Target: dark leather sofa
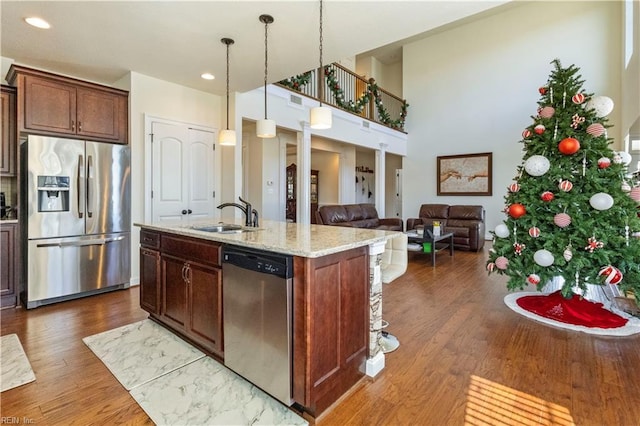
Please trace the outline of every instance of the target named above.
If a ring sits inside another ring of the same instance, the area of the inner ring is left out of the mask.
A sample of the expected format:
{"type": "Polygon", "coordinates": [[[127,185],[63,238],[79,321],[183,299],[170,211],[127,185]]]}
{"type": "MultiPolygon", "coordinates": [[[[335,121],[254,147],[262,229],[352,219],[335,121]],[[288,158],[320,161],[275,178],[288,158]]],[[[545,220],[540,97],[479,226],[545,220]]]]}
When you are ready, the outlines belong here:
{"type": "Polygon", "coordinates": [[[379,218],[377,210],[373,204],[347,204],[345,205],[326,205],[319,207],[316,213],[317,223],[323,225],[329,225],[349,227],[365,228],[381,230],[398,231],[403,231],[403,222],[401,218],[379,218]]]}
{"type": "Polygon", "coordinates": [[[439,221],[444,233],[451,232],[454,234],[454,247],[467,250],[478,251],[483,248],[485,241],[485,211],[483,206],[475,205],[458,205],[436,204],[423,204],[420,209],[418,218],[411,218],[407,219],[407,230],[413,229],[419,225],[431,225],[435,221],[439,221]]]}

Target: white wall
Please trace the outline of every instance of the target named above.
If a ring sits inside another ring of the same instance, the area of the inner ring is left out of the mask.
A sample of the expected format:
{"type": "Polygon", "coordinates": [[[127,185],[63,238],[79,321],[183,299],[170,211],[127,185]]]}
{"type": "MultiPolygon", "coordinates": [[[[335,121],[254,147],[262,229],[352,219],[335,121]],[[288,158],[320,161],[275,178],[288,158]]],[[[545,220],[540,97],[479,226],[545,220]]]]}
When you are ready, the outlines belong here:
{"type": "Polygon", "coordinates": [[[319,151],[316,150],[311,152],[311,168],[318,171],[318,202],[319,206],[330,204],[338,204],[339,194],[339,155],[333,152],[319,151]]]}
{"type": "MultiPolygon", "coordinates": [[[[522,162],[521,133],[536,112],[539,86],[544,85],[553,67],[549,62],[558,57],[564,66],[575,64],[580,68],[586,91],[611,97],[618,105],[621,97],[621,40],[620,29],[621,4],[617,2],[586,2],[530,2],[469,24],[436,34],[428,38],[405,46],[403,53],[404,92],[410,104],[406,129],[410,136],[407,155],[403,161],[404,217],[415,217],[422,203],[483,204],[487,212],[487,229],[493,229],[504,217],[502,211],[507,187],[516,173],[516,167],[522,162]],[[487,152],[493,152],[493,197],[437,197],[436,192],[436,157],[441,155],[487,152]]],[[[620,107],[609,116],[611,125],[619,125],[620,107]]],[[[619,144],[622,140],[620,130],[615,127],[608,132],[619,144]]]]}
{"type": "MultiPolygon", "coordinates": [[[[220,97],[134,72],[131,72],[128,76],[117,82],[116,86],[130,91],[129,100],[129,127],[130,133],[129,144],[131,148],[131,210],[133,222],[141,222],[145,220],[144,202],[145,198],[145,165],[145,146],[147,142],[147,137],[144,133],[144,114],[173,120],[202,125],[213,128],[216,132],[220,125],[221,103],[220,97]]],[[[139,240],[139,229],[135,227],[132,230],[132,254],[131,265],[132,283],[139,283],[139,258],[138,254],[139,240]]],[[[218,164],[212,166],[218,169],[215,180],[218,187],[220,180],[220,163],[219,156],[215,156],[218,164]]]]}
{"type": "MultiPolygon", "coordinates": [[[[623,136],[630,128],[638,123],[640,119],[640,2],[631,0],[626,0],[622,10],[622,17],[623,27],[621,36],[622,40],[623,52],[628,49],[632,54],[627,63],[624,53],[621,57],[622,75],[622,108],[621,129],[623,136]],[[631,25],[630,34],[626,34],[626,25],[631,25]]],[[[631,170],[635,170],[635,163],[632,163],[633,166],[631,170]]],[[[632,132],[635,137],[640,133],[632,132]]]]}

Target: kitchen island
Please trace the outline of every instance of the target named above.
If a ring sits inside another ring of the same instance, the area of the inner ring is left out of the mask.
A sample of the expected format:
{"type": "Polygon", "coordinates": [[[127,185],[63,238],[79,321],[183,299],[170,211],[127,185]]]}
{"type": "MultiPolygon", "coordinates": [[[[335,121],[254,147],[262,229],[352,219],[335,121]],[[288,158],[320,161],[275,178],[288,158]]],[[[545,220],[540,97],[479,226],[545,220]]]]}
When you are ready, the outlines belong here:
{"type": "Polygon", "coordinates": [[[381,289],[380,256],[388,239],[401,233],[356,228],[264,221],[259,228],[242,228],[241,232],[211,232],[198,230],[218,223],[211,220],[185,223],[136,223],[140,228],[140,258],[141,307],[150,313],[150,317],[197,345],[211,355],[224,361],[224,345],[222,309],[224,279],[221,258],[225,244],[293,256],[292,303],[292,399],[297,406],[312,416],[317,416],[357,383],[364,374],[375,376],[384,366],[384,355],[381,350],[381,289]]]}

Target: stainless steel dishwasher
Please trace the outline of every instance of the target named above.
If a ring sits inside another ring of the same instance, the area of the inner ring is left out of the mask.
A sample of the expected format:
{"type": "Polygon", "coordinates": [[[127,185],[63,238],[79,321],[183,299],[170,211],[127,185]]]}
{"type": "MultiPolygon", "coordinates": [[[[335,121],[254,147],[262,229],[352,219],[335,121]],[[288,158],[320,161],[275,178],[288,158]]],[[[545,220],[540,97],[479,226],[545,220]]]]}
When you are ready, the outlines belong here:
{"type": "Polygon", "coordinates": [[[223,317],[224,339],[224,362],[226,366],[287,405],[292,405],[292,290],[293,260],[292,256],[256,250],[235,246],[225,246],[223,250],[223,317]]]}

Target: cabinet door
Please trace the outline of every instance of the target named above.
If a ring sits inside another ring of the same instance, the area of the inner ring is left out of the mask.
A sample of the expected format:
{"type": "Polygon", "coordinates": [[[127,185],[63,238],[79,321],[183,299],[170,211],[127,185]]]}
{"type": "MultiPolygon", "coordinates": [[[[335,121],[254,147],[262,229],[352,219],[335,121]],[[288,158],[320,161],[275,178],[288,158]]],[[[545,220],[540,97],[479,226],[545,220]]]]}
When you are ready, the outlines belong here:
{"type": "Polygon", "coordinates": [[[72,85],[31,76],[25,76],[24,103],[24,129],[31,130],[60,133],[72,135],[76,135],[76,87],[72,85]]]}
{"type": "Polygon", "coordinates": [[[189,321],[187,327],[187,332],[191,338],[212,352],[222,356],[222,330],[221,269],[196,263],[189,262],[189,288],[188,292],[189,300],[189,321]]]}
{"type": "Polygon", "coordinates": [[[2,249],[0,252],[0,307],[8,307],[16,305],[16,269],[15,265],[16,259],[16,244],[15,233],[16,225],[12,224],[0,225],[0,246],[2,249]]]}
{"type": "Polygon", "coordinates": [[[187,317],[187,296],[186,269],[186,262],[182,259],[164,254],[161,256],[162,270],[162,306],[161,315],[165,323],[175,328],[184,329],[187,317]]]}
{"type": "Polygon", "coordinates": [[[126,113],[123,112],[127,105],[123,103],[123,96],[117,94],[81,87],[77,88],[77,109],[76,113],[77,123],[76,127],[77,134],[92,139],[104,139],[118,141],[122,139],[126,142],[126,122],[126,113]],[[125,120],[124,126],[123,119],[125,120]]]}
{"type": "Polygon", "coordinates": [[[363,376],[363,366],[366,361],[369,324],[369,261],[367,246],[314,259],[294,258],[294,365],[293,396],[295,401],[303,405],[313,414],[321,413],[363,376]]]}
{"type": "Polygon", "coordinates": [[[140,251],[140,304],[141,308],[152,314],[159,314],[160,298],[160,255],[158,251],[141,248],[140,251]]]}
{"type": "Polygon", "coordinates": [[[0,175],[9,176],[16,176],[16,153],[17,149],[16,126],[16,97],[14,89],[2,86],[0,112],[2,123],[1,127],[0,154],[0,175]]]}

